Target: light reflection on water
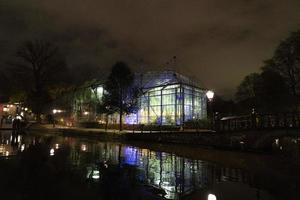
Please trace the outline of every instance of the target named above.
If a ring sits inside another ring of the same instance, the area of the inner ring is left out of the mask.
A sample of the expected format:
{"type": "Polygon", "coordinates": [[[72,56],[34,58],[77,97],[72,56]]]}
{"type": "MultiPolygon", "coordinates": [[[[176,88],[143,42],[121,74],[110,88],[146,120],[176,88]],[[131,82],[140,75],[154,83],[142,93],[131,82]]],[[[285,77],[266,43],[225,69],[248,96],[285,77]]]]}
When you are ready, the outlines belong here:
{"type": "MultiPolygon", "coordinates": [[[[140,182],[163,189],[166,193],[165,197],[168,199],[177,199],[185,197],[187,199],[200,199],[211,200],[215,199],[220,200],[228,199],[232,200],[237,199],[259,199],[261,200],[274,199],[271,193],[261,188],[261,183],[257,184],[251,173],[245,171],[241,169],[225,167],[214,163],[177,156],[171,153],[159,152],[118,143],[105,142],[69,137],[52,137],[49,146],[49,156],[55,156],[56,151],[68,147],[70,150],[69,158],[73,166],[78,167],[86,167],[87,171],[86,177],[96,180],[100,179],[101,173],[97,167],[97,163],[104,163],[105,168],[114,165],[125,165],[134,166],[138,172],[137,177],[140,182]]],[[[8,158],[11,156],[17,155],[24,151],[29,147],[38,143],[42,143],[49,138],[38,136],[14,136],[9,132],[2,132],[0,136],[0,156],[8,158]]],[[[275,143],[279,144],[280,140],[275,143]]]]}

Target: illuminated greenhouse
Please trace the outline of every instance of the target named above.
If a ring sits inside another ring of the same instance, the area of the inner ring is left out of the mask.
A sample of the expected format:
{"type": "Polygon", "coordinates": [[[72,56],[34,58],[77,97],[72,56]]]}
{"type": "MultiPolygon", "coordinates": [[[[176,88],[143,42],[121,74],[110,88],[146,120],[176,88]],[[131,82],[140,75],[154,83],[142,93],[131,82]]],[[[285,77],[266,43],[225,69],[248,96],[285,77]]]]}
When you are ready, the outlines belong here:
{"type": "MultiPolygon", "coordinates": [[[[136,74],[135,81],[135,87],[139,87],[140,95],[138,101],[138,111],[124,117],[124,124],[145,124],[168,125],[182,125],[185,121],[204,119],[207,117],[207,104],[206,89],[201,88],[196,82],[182,75],[172,71],[164,71],[162,72],[150,72],[142,74],[136,74]]],[[[80,88],[76,89],[68,99],[72,106],[71,112],[76,121],[97,121],[101,123],[105,123],[105,115],[97,112],[97,105],[101,104],[104,91],[103,84],[99,81],[92,81],[80,88]]],[[[108,115],[108,124],[117,124],[120,122],[117,114],[108,115]]]]}
{"type": "Polygon", "coordinates": [[[195,119],[203,119],[207,117],[207,109],[206,90],[199,87],[199,85],[194,81],[182,75],[172,71],[165,71],[161,72],[150,72],[136,76],[136,85],[141,87],[142,94],[139,98],[139,110],[136,114],[132,114],[126,117],[125,123],[130,124],[158,124],[163,125],[172,124],[180,125],[187,121],[195,119]]]}

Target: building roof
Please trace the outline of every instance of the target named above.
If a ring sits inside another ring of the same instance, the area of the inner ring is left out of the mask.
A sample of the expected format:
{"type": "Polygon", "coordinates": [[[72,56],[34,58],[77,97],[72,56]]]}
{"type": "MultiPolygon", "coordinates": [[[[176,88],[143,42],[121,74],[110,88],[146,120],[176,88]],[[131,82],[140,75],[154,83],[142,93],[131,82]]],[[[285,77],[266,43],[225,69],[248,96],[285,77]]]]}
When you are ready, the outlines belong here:
{"type": "Polygon", "coordinates": [[[157,87],[175,84],[183,84],[199,88],[201,88],[201,85],[194,80],[191,79],[174,71],[168,70],[166,71],[154,71],[148,72],[141,74],[137,74],[136,77],[136,84],[144,89],[157,87]]]}

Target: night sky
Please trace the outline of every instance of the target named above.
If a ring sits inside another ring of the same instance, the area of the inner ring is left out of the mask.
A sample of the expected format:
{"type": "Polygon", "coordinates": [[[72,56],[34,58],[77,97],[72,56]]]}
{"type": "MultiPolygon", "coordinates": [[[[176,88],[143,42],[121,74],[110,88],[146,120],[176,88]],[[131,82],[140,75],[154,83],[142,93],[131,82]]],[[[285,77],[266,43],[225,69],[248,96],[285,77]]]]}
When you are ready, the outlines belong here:
{"type": "Polygon", "coordinates": [[[175,69],[179,72],[195,78],[201,82],[202,86],[214,89],[217,93],[228,96],[232,95],[236,87],[245,75],[259,70],[262,65],[262,61],[270,58],[276,46],[293,31],[300,29],[300,0],[294,0],[156,0],[26,0],[0,0],[0,67],[22,41],[32,38],[44,38],[56,41],[67,56],[68,64],[75,70],[80,66],[97,69],[99,74],[106,73],[113,63],[118,60],[126,60],[135,70],[170,69],[175,69]],[[177,63],[170,65],[166,64],[173,56],[177,56],[177,63]]]}

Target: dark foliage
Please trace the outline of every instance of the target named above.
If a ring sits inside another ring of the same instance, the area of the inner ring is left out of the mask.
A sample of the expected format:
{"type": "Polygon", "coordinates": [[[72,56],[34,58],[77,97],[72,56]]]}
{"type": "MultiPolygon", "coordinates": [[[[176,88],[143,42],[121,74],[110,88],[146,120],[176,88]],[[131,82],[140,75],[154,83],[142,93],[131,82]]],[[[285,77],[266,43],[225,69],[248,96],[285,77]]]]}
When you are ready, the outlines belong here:
{"type": "Polygon", "coordinates": [[[60,53],[56,46],[48,42],[39,40],[27,41],[20,47],[16,53],[14,61],[9,63],[11,67],[9,69],[11,73],[11,78],[13,79],[14,91],[12,97],[16,97],[14,100],[22,101],[30,107],[31,107],[34,113],[39,117],[46,105],[51,102],[51,96],[50,92],[52,89],[52,97],[54,89],[61,87],[68,82],[68,70],[64,58],[60,53]]]}
{"type": "MultiPolygon", "coordinates": [[[[270,60],[266,61],[263,70],[270,70],[275,72],[281,75],[284,82],[290,95],[289,102],[293,104],[293,110],[298,110],[299,105],[300,85],[300,31],[290,33],[292,34],[288,38],[282,41],[276,49],[273,56],[270,60]]],[[[279,83],[274,83],[277,84],[279,83]]]]}
{"type": "Polygon", "coordinates": [[[112,67],[111,72],[106,81],[104,88],[106,92],[104,95],[102,104],[100,110],[105,113],[113,113],[117,112],[120,116],[120,124],[119,129],[122,130],[122,117],[123,113],[131,113],[135,112],[137,103],[138,89],[133,86],[134,80],[134,75],[126,63],[122,62],[118,62],[112,67]]]}
{"type": "Polygon", "coordinates": [[[274,71],[268,69],[264,69],[261,74],[255,73],[251,74],[245,77],[241,84],[239,86],[236,95],[236,100],[237,98],[238,105],[241,109],[240,111],[244,113],[250,113],[254,109],[260,112],[279,112],[287,110],[287,103],[289,99],[290,95],[288,93],[288,89],[283,77],[278,73],[274,71]]]}

